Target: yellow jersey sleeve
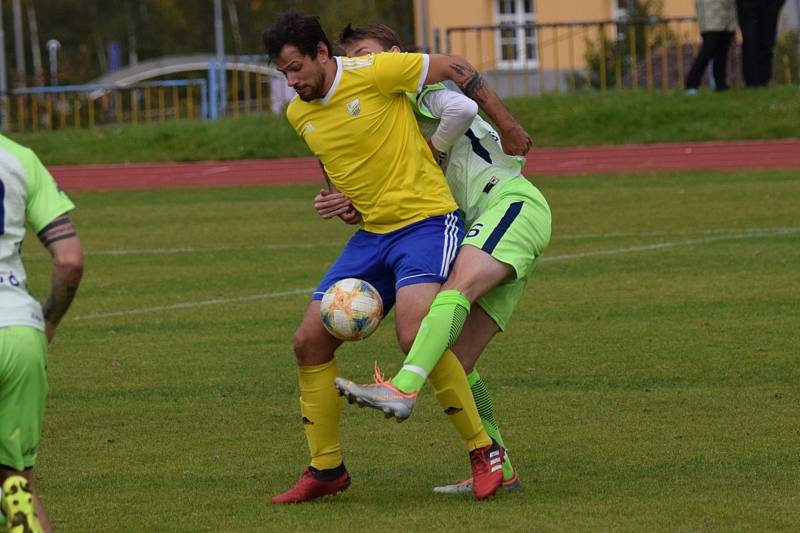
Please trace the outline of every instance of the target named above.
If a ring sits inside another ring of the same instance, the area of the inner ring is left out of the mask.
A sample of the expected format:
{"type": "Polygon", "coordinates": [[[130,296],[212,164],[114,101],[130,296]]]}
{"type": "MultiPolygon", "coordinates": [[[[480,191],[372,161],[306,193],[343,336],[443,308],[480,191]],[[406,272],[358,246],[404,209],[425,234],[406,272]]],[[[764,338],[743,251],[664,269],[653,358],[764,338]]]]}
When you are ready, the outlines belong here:
{"type": "Polygon", "coordinates": [[[410,92],[417,92],[423,89],[428,70],[429,58],[428,54],[410,53],[381,53],[374,56],[374,82],[382,94],[387,95],[410,92]]]}

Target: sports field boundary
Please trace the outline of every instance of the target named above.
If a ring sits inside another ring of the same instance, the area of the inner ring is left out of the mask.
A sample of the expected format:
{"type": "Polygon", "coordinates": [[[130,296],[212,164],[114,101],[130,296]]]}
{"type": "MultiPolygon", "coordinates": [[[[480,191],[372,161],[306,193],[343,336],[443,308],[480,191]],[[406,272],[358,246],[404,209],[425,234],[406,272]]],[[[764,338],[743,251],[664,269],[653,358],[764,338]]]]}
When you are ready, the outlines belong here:
{"type": "MultiPolygon", "coordinates": [[[[800,139],[652,144],[562,148],[535,148],[528,156],[524,171],[527,176],[543,176],[585,174],[670,171],[713,170],[800,169],[800,139]]],[[[259,160],[146,163],[124,164],[51,166],[50,170],[62,188],[68,191],[264,185],[281,185],[323,183],[322,173],[316,158],[283,158],[259,160]]]]}

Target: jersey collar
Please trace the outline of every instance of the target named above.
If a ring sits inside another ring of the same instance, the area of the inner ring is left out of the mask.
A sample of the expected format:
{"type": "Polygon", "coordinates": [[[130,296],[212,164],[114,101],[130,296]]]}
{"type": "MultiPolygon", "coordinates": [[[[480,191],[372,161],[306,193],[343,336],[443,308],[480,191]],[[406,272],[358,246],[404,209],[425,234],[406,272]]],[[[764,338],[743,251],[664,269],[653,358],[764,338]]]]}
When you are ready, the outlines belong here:
{"type": "Polygon", "coordinates": [[[321,99],[316,100],[315,102],[321,105],[326,105],[330,101],[339,85],[341,79],[342,73],[342,62],[340,56],[334,56],[336,63],[337,69],[334,80],[329,90],[325,96],[321,99]]]}

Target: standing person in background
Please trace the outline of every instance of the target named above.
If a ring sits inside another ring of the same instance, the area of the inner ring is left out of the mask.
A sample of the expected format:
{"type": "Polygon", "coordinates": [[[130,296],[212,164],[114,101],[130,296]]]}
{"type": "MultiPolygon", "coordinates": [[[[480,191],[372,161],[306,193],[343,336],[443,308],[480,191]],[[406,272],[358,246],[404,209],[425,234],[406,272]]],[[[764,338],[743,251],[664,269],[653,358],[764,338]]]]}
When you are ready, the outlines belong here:
{"type": "Polygon", "coordinates": [[[743,38],[742,64],[743,76],[747,87],[759,87],[768,85],[772,76],[772,69],[777,30],[778,19],[785,0],[736,0],[739,24],[743,38]]]}
{"type": "Polygon", "coordinates": [[[50,526],[34,488],[32,469],[36,461],[42,426],[47,389],[46,365],[48,344],[53,338],[56,328],[70,306],[82,278],[83,262],[80,243],[68,213],[74,206],[32,151],[0,135],[0,483],[2,490],[0,509],[6,523],[4,531],[15,533],[50,532],[50,526]],[[26,232],[26,221],[37,234],[38,238],[51,254],[53,269],[51,289],[43,306],[28,293],[25,270],[20,255],[21,245],[26,232]]]}
{"type": "Polygon", "coordinates": [[[709,62],[713,59],[713,72],[716,90],[723,91],[728,89],[727,80],[727,64],[728,52],[736,30],[736,6],[734,0],[696,0],[696,8],[698,24],[702,39],[702,46],[686,78],[686,88],[687,94],[695,94],[702,80],[703,75],[709,62]]]}

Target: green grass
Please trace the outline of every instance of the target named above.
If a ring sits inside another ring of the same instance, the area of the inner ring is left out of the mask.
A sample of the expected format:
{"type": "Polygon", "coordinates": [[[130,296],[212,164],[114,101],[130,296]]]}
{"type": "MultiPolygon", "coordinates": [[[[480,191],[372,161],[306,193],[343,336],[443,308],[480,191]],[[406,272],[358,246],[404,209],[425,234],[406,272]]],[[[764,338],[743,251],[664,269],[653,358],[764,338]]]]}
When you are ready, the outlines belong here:
{"type": "MultiPolygon", "coordinates": [[[[570,94],[508,100],[507,105],[530,134],[538,147],[752,139],[768,139],[800,137],[800,90],[792,85],[759,90],[734,90],[721,94],[705,92],[691,98],[679,93],[650,93],[643,91],[578,92],[570,94]]],[[[54,164],[213,160],[288,157],[309,155],[308,150],[282,116],[263,115],[206,123],[195,121],[181,121],[147,125],[97,128],[93,130],[67,130],[58,132],[13,134],[14,139],[35,149],[44,162],[54,164]]]]}
{"type": "MultiPolygon", "coordinates": [[[[351,231],[341,223],[316,219],[311,208],[314,186],[77,193],[75,219],[87,254],[83,286],[52,347],[49,364],[50,394],[37,473],[40,491],[56,531],[372,531],[389,528],[404,531],[791,531],[800,521],[797,443],[800,421],[800,367],[797,362],[800,249],[800,172],[748,173],[685,173],[547,178],[536,182],[552,203],[555,235],[510,325],[488,348],[479,367],[493,394],[498,419],[525,486],[524,491],[479,503],[466,496],[433,496],[430,487],[468,475],[467,454],[426,388],[413,418],[399,426],[372,411],[343,407],[342,443],[354,482],[348,493],[304,506],[273,507],[268,498],[294,483],[308,457],[299,416],[291,337],[307,304],[307,295],[270,296],[274,293],[314,287],[351,231]]],[[[338,362],[345,376],[367,381],[375,358],[391,373],[401,364],[390,315],[371,339],[342,347],[338,362]]],[[[33,291],[41,297],[48,282],[49,261],[31,238],[25,248],[33,291]]]]}

